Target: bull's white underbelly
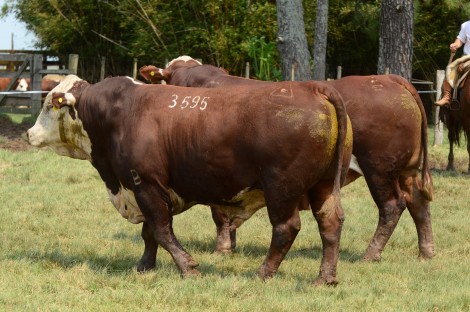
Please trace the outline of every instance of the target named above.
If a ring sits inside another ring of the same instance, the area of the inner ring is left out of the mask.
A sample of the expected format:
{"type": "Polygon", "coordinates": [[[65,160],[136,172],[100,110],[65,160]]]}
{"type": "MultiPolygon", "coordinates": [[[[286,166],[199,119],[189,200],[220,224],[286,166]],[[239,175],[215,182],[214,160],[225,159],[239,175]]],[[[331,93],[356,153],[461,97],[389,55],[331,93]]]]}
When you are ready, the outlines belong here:
{"type": "Polygon", "coordinates": [[[349,170],[353,170],[357,172],[358,173],[363,176],[364,175],[357,161],[357,159],[354,154],[352,154],[349,167],[349,170]]]}

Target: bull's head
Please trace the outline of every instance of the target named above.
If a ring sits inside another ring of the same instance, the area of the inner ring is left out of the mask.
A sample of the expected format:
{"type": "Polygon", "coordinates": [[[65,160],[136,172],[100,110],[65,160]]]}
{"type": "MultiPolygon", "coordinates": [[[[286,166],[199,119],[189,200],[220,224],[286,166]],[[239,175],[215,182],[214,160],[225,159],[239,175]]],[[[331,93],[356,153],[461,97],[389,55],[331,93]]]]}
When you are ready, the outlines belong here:
{"type": "Polygon", "coordinates": [[[148,65],[141,67],[139,70],[140,75],[146,79],[148,81],[152,83],[156,83],[160,81],[165,80],[165,81],[169,78],[168,73],[165,73],[164,70],[163,70],[152,65],[148,65]]]}
{"type": "Polygon", "coordinates": [[[78,113],[75,106],[77,101],[76,96],[69,92],[75,84],[84,80],[74,75],[68,75],[64,80],[51,91],[46,97],[41,111],[34,126],[27,131],[29,144],[38,147],[50,147],[60,155],[81,159],[91,159],[91,143],[87,133],[84,129],[82,122],[78,117],[78,113]]]}
{"type": "Polygon", "coordinates": [[[171,79],[174,72],[178,69],[183,67],[188,68],[202,65],[202,63],[194,59],[189,56],[181,56],[174,59],[168,63],[165,69],[158,68],[152,65],[147,65],[140,68],[139,71],[140,75],[148,81],[152,83],[156,83],[162,81],[171,84],[171,79]]]}

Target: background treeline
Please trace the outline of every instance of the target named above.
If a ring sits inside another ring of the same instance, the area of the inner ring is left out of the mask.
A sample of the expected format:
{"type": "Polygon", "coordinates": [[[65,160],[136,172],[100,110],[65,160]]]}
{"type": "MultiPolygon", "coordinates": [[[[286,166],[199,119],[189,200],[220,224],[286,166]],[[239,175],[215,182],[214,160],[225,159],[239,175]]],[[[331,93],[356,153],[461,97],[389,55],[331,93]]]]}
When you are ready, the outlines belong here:
{"type": "MultiPolygon", "coordinates": [[[[278,54],[276,46],[277,29],[275,1],[246,0],[85,0],[11,0],[3,10],[4,15],[9,9],[34,32],[39,39],[38,47],[52,51],[60,55],[75,53],[80,55],[79,75],[92,82],[97,81],[99,77],[102,57],[106,57],[106,72],[110,75],[130,74],[134,57],[139,60],[139,65],[151,63],[163,66],[166,61],[181,55],[188,55],[227,69],[231,74],[240,75],[244,72],[246,60],[253,64],[251,75],[261,79],[281,79],[278,54]]],[[[377,69],[380,5],[380,0],[329,0],[327,64],[327,77],[336,77],[336,66],[343,66],[343,76],[354,74],[375,74],[377,69]]],[[[415,11],[413,73],[414,78],[433,80],[437,69],[444,69],[449,57],[449,45],[454,39],[460,28],[461,23],[469,19],[470,7],[469,1],[453,0],[416,0],[414,4],[415,11]]],[[[316,1],[303,0],[304,16],[309,48],[313,52],[314,25],[316,1]]]]}

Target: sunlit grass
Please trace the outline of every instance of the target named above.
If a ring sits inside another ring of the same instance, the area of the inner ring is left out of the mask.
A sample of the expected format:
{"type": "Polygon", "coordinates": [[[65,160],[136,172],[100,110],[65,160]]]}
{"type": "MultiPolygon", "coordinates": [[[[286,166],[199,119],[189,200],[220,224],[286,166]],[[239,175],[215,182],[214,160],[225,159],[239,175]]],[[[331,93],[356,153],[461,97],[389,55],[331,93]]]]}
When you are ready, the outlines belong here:
{"type": "MultiPolygon", "coordinates": [[[[417,235],[411,217],[405,212],[383,253],[383,260],[378,263],[363,262],[361,258],[375,229],[378,213],[362,178],[342,190],[342,201],[346,216],[342,236],[338,276],[340,283],[337,287],[312,287],[310,283],[318,273],[321,257],[321,245],[317,227],[311,212],[301,212],[302,229],[275,278],[266,282],[261,282],[255,274],[266,254],[271,236],[271,227],[265,210],[261,210],[238,231],[238,246],[236,254],[225,256],[214,254],[215,230],[208,207],[198,206],[174,218],[174,227],[177,238],[200,264],[201,278],[181,279],[171,257],[163,248],[158,253],[157,269],[146,274],[136,274],[136,265],[143,251],[139,225],[131,225],[119,215],[110,203],[103,183],[97,173],[88,162],[58,156],[51,152],[34,150],[16,153],[0,149],[0,238],[0,311],[300,311],[470,311],[470,243],[468,214],[470,198],[470,178],[467,174],[445,172],[447,150],[446,145],[429,149],[436,165],[433,171],[435,200],[432,204],[433,227],[437,254],[431,261],[418,261],[417,235]]],[[[468,161],[465,149],[461,146],[455,154],[462,173],[468,161]]]]}

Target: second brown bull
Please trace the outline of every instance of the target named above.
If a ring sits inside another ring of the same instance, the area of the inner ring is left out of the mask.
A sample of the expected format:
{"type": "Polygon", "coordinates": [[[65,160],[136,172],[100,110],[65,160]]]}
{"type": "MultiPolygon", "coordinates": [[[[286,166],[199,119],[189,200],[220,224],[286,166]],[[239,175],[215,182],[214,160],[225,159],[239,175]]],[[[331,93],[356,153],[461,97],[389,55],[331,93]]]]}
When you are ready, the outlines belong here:
{"type": "MultiPolygon", "coordinates": [[[[432,198],[432,181],[428,163],[427,140],[427,119],[422,103],[414,87],[403,78],[395,75],[380,75],[376,76],[353,76],[326,83],[336,88],[343,97],[353,128],[353,159],[345,185],[361,176],[365,178],[371,194],[379,210],[379,218],[377,228],[364,256],[365,260],[379,260],[383,250],[394,230],[404,210],[408,208],[417,229],[419,248],[419,257],[430,258],[435,254],[429,205],[432,198]]],[[[184,56],[171,61],[165,69],[160,69],[153,66],[145,66],[140,69],[140,75],[152,82],[164,81],[168,84],[181,86],[214,88],[219,86],[265,84],[270,82],[257,81],[228,75],[224,70],[210,65],[203,65],[190,57],[184,56]]],[[[217,226],[217,251],[229,252],[235,248],[236,240],[235,232],[242,222],[234,219],[216,207],[212,207],[213,218],[217,226]]],[[[254,212],[250,212],[247,217],[251,216],[254,212]]]]}

